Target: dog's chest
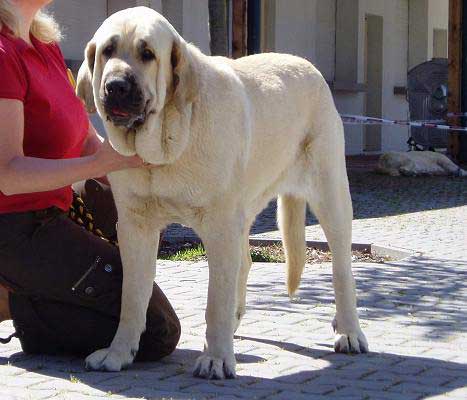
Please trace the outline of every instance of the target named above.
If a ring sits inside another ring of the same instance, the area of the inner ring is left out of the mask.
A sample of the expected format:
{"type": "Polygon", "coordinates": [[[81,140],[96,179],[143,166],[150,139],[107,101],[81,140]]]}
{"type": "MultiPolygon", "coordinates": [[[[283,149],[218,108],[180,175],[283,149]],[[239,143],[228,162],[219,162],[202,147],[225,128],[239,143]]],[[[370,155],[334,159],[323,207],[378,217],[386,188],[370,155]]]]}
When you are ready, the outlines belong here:
{"type": "Polygon", "coordinates": [[[173,217],[178,214],[185,215],[187,210],[203,208],[208,203],[210,198],[206,193],[213,193],[207,189],[201,180],[192,179],[184,174],[177,174],[155,168],[157,169],[132,169],[116,172],[111,174],[110,178],[112,186],[122,197],[126,197],[146,199],[157,199],[156,203],[158,207],[164,210],[173,217]]]}

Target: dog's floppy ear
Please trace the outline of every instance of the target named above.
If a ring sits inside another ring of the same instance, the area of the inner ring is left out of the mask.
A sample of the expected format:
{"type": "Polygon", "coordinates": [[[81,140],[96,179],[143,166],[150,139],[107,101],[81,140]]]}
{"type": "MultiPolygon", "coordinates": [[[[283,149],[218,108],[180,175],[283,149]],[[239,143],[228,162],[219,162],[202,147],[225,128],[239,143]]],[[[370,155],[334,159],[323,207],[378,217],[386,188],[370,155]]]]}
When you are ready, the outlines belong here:
{"type": "Polygon", "coordinates": [[[173,100],[178,111],[182,112],[186,105],[193,102],[198,93],[198,80],[194,65],[192,56],[189,52],[187,44],[176,39],[173,43],[171,54],[172,78],[172,86],[173,100]]]}
{"type": "Polygon", "coordinates": [[[77,96],[82,99],[89,114],[90,113],[95,113],[96,109],[94,101],[93,89],[92,84],[92,75],[94,70],[95,56],[96,46],[94,42],[90,42],[87,46],[85,52],[85,59],[82,64],[79,70],[77,78],[76,92],[77,96]]]}
{"type": "Polygon", "coordinates": [[[85,60],[87,63],[91,75],[91,77],[94,71],[95,60],[96,50],[96,44],[94,41],[90,41],[87,45],[85,51],[85,60]]]}

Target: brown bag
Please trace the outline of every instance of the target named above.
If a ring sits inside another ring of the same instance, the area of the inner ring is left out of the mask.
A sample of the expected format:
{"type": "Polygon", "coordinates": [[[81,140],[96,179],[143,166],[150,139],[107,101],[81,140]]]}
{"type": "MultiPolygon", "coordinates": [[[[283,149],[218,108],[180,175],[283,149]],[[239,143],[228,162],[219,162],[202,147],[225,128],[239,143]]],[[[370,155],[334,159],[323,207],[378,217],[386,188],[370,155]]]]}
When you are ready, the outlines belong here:
{"type": "Polygon", "coordinates": [[[90,179],[73,185],[74,195],[73,202],[68,215],[76,222],[95,234],[104,238],[113,243],[117,243],[117,232],[116,228],[117,218],[117,212],[110,186],[101,183],[94,179],[90,179]]]}

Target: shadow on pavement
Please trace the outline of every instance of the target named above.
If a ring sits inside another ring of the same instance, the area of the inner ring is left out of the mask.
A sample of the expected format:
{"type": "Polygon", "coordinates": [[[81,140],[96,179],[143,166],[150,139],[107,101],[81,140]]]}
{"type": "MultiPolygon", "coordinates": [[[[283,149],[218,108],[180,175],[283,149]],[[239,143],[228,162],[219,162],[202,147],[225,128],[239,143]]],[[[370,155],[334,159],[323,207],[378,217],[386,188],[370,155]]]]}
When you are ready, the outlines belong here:
{"type": "MultiPolygon", "coordinates": [[[[251,398],[253,392],[260,398],[268,398],[269,394],[281,395],[285,399],[391,399],[418,400],[437,395],[448,395],[460,388],[465,397],[467,382],[467,364],[448,360],[456,356],[452,346],[441,350],[443,360],[431,357],[397,354],[397,350],[353,356],[333,353],[330,343],[323,344],[317,339],[306,345],[295,343],[293,339],[275,340],[277,334],[287,338],[278,330],[270,334],[255,333],[235,336],[235,340],[247,345],[241,348],[256,348],[254,356],[247,350],[236,355],[240,371],[238,380],[208,382],[191,377],[191,369],[200,352],[192,349],[178,349],[160,362],[135,364],[128,370],[116,373],[85,372],[82,359],[65,357],[31,356],[20,353],[7,357],[0,357],[0,366],[9,365],[33,372],[27,378],[47,377],[47,382],[41,384],[43,390],[61,388],[68,393],[75,387],[77,393],[88,393],[89,398],[104,396],[106,392],[116,393],[125,398],[170,398],[174,399],[229,398],[251,398]],[[264,351],[264,358],[256,355],[264,351]]],[[[384,264],[356,264],[354,269],[358,288],[360,317],[365,321],[371,321],[376,331],[393,330],[376,338],[384,348],[398,349],[390,341],[394,334],[408,338],[405,346],[416,345],[418,338],[436,348],[437,343],[449,344],[451,335],[467,332],[467,269],[464,260],[444,260],[414,257],[403,261],[384,264]]],[[[249,291],[247,319],[253,313],[255,321],[263,317],[270,326],[284,315],[302,313],[308,318],[331,321],[334,305],[330,266],[307,265],[307,268],[320,268],[312,274],[304,274],[298,300],[290,303],[283,282],[278,282],[276,274],[262,274],[260,283],[248,285],[249,291]]],[[[307,334],[297,323],[293,331],[285,327],[292,337],[302,338],[307,334]]],[[[252,269],[261,268],[261,264],[255,264],[252,269]]]]}
{"type": "MultiPolygon", "coordinates": [[[[311,396],[298,398],[321,399],[338,397],[349,399],[359,398],[372,399],[426,399],[431,396],[445,394],[467,385],[467,365],[443,360],[386,353],[371,353],[357,356],[337,354],[332,351],[309,348],[299,348],[291,343],[254,337],[242,336],[241,339],[279,347],[283,350],[306,358],[300,372],[279,374],[276,378],[268,378],[252,375],[239,375],[236,380],[216,381],[205,381],[191,376],[190,369],[200,352],[189,350],[176,350],[173,355],[160,362],[150,363],[138,363],[132,366],[128,370],[116,373],[86,372],[83,367],[83,361],[64,357],[31,357],[18,353],[7,358],[0,356],[0,365],[12,365],[50,378],[50,388],[63,387],[62,392],[73,398],[73,387],[79,393],[83,393],[83,385],[87,386],[89,395],[93,398],[89,388],[93,388],[103,392],[99,396],[117,394],[123,398],[157,398],[186,399],[217,398],[235,394],[242,397],[242,389],[248,397],[257,392],[259,398],[268,393],[285,393],[291,400],[298,396],[311,396]],[[318,361],[327,366],[320,368],[312,365],[318,361]],[[55,378],[67,381],[68,385],[60,385],[55,378]],[[311,368],[307,370],[307,360],[311,368]]],[[[237,355],[239,366],[244,362],[241,355],[237,355]]]]}
{"type": "MultiPolygon", "coordinates": [[[[417,330],[428,340],[444,339],[456,332],[467,332],[467,262],[463,260],[444,260],[420,257],[412,257],[399,262],[390,262],[383,264],[354,264],[354,269],[358,294],[359,315],[362,319],[372,321],[384,320],[391,317],[397,317],[401,331],[417,330]]],[[[248,303],[248,308],[265,311],[302,312],[303,306],[323,306],[328,308],[323,312],[312,310],[313,317],[330,319],[329,307],[334,307],[334,293],[331,285],[332,279],[331,266],[314,275],[304,273],[298,294],[300,298],[298,304],[291,303],[282,285],[278,286],[278,282],[269,282],[266,277],[263,283],[248,285],[250,293],[259,293],[264,291],[277,293],[273,304],[259,296],[248,303]]],[[[317,268],[312,265],[305,268],[317,268]]]]}

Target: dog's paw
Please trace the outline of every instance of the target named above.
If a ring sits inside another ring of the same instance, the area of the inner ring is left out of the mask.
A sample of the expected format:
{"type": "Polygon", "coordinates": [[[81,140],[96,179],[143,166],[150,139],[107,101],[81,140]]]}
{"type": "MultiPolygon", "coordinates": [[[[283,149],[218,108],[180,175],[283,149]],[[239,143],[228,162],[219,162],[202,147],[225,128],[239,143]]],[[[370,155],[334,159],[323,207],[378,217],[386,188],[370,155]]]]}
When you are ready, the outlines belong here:
{"type": "Polygon", "coordinates": [[[334,350],[338,353],[350,353],[354,354],[363,353],[367,353],[369,350],[367,341],[364,334],[360,331],[361,332],[346,334],[338,334],[335,339],[334,346],[334,350]]]}
{"type": "MultiPolygon", "coordinates": [[[[335,352],[340,353],[350,353],[354,354],[363,353],[369,353],[369,348],[367,340],[364,334],[359,327],[353,332],[345,333],[337,332],[334,343],[334,348],[335,352]]],[[[332,326],[335,332],[337,331],[337,322],[335,318],[332,323],[332,326]]]]}
{"type": "Polygon", "coordinates": [[[234,356],[227,358],[222,359],[220,358],[215,358],[204,354],[196,359],[195,367],[193,371],[193,376],[208,379],[213,379],[218,380],[227,378],[228,379],[232,379],[236,378],[236,364],[234,356]]]}
{"type": "Polygon", "coordinates": [[[117,372],[131,364],[136,354],[136,351],[120,351],[110,348],[106,348],[98,350],[88,356],[85,361],[85,368],[88,370],[97,370],[102,371],[117,372]]]}

